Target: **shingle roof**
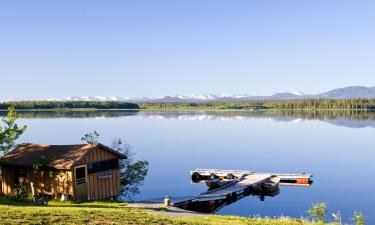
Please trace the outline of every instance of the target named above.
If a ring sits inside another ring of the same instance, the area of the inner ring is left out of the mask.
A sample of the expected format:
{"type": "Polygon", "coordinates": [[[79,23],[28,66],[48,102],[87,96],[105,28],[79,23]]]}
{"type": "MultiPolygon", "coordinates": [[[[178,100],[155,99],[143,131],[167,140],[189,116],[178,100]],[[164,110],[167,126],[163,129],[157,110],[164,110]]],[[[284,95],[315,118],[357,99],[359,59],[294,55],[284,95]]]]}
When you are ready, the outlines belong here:
{"type": "Polygon", "coordinates": [[[66,145],[54,145],[36,144],[26,143],[24,144],[20,144],[15,150],[10,152],[4,156],[0,158],[0,163],[8,165],[13,165],[31,167],[36,163],[43,157],[48,160],[48,167],[59,169],[71,169],[75,162],[79,160],[87,153],[92,150],[97,148],[101,148],[111,152],[119,156],[120,159],[126,159],[126,156],[104,145],[100,144],[88,144],[66,145]]]}

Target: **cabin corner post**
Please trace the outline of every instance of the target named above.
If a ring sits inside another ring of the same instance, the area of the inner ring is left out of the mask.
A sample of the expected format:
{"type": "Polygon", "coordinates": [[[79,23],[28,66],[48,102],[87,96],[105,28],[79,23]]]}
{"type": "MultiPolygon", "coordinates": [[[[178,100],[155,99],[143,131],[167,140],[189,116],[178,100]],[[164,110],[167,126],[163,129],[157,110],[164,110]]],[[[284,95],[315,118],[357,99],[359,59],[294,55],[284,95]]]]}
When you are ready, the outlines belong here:
{"type": "Polygon", "coordinates": [[[0,163],[0,194],[3,194],[3,175],[2,170],[2,166],[0,163]]]}
{"type": "Polygon", "coordinates": [[[75,180],[74,171],[74,166],[72,166],[71,170],[70,168],[71,178],[72,194],[72,198],[75,202],[76,194],[75,180]]]}

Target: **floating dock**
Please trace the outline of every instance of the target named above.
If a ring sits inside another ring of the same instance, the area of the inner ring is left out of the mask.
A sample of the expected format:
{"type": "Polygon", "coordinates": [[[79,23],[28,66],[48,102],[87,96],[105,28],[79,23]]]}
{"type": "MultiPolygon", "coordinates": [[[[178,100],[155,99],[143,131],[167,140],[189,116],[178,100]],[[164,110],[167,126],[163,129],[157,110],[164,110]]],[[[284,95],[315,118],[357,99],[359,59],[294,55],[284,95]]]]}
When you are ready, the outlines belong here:
{"type": "Polygon", "coordinates": [[[212,169],[198,169],[191,171],[191,178],[194,183],[222,180],[222,181],[237,180],[245,177],[251,175],[256,175],[261,177],[264,176],[276,176],[281,179],[279,185],[290,186],[308,186],[312,184],[312,179],[313,175],[305,173],[298,174],[280,173],[260,173],[251,171],[243,170],[234,170],[212,169]]]}
{"type": "Polygon", "coordinates": [[[198,169],[191,171],[191,178],[193,183],[205,183],[209,188],[209,190],[196,196],[171,202],[172,205],[180,208],[195,211],[212,213],[224,206],[232,203],[242,198],[250,195],[259,196],[262,201],[264,200],[265,196],[274,196],[280,193],[279,189],[279,185],[292,186],[302,186],[306,187],[312,184],[312,174],[308,174],[304,173],[300,174],[264,173],[258,173],[250,171],[240,170],[205,169],[198,169]]]}

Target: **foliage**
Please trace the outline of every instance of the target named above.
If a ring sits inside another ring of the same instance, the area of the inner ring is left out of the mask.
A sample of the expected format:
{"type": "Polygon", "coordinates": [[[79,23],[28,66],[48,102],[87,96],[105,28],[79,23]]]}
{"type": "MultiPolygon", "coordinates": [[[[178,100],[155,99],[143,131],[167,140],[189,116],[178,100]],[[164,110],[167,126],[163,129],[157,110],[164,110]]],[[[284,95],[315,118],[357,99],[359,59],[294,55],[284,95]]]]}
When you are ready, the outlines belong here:
{"type": "Polygon", "coordinates": [[[317,221],[321,223],[326,223],[327,208],[327,204],[325,203],[316,203],[318,204],[313,204],[311,208],[307,211],[308,214],[317,221]]]}
{"type": "Polygon", "coordinates": [[[104,101],[103,102],[93,101],[17,101],[13,102],[0,102],[0,110],[6,110],[10,105],[14,106],[18,110],[31,110],[29,109],[38,110],[64,109],[80,109],[84,108],[89,109],[111,109],[115,108],[122,109],[139,109],[138,104],[134,103],[126,102],[104,101]]]}
{"type": "MultiPolygon", "coordinates": [[[[290,218],[248,218],[232,216],[218,216],[214,215],[210,216],[186,217],[173,217],[156,214],[147,213],[142,209],[123,207],[124,203],[110,202],[92,202],[77,204],[69,202],[59,202],[51,201],[48,206],[31,206],[27,204],[28,207],[13,205],[0,205],[0,224],[88,224],[134,224],[149,225],[147,224],[163,225],[167,224],[174,225],[227,225],[229,224],[244,225],[314,225],[307,221],[302,221],[290,218]]],[[[154,209],[158,212],[164,208],[154,209]]]]}
{"type": "Polygon", "coordinates": [[[131,150],[131,146],[127,144],[122,142],[121,138],[116,138],[112,144],[112,148],[117,151],[122,153],[128,157],[126,160],[122,160],[120,165],[121,173],[120,177],[121,179],[122,194],[126,197],[130,197],[135,194],[139,193],[139,186],[141,186],[148,172],[148,167],[149,163],[145,160],[139,160],[134,162],[134,157],[133,159],[134,154],[131,150]]]}
{"type": "Polygon", "coordinates": [[[10,106],[8,109],[8,113],[6,118],[2,119],[2,121],[5,125],[4,127],[0,126],[0,153],[1,151],[4,155],[5,154],[12,150],[16,147],[16,145],[15,141],[23,134],[26,129],[26,126],[21,127],[20,128],[16,122],[16,121],[18,117],[14,107],[10,106]]]}
{"type": "Polygon", "coordinates": [[[338,224],[342,224],[342,219],[340,211],[336,212],[338,213],[332,213],[332,217],[334,218],[334,222],[338,224]]]}
{"type": "Polygon", "coordinates": [[[355,225],[365,225],[365,220],[363,214],[360,212],[356,212],[354,213],[354,217],[353,219],[355,223],[355,225]]]}
{"type": "Polygon", "coordinates": [[[97,144],[97,141],[100,135],[95,129],[93,132],[90,132],[84,135],[81,139],[83,141],[88,143],[89,144],[97,144]]]}
{"type": "MultiPolygon", "coordinates": [[[[43,170],[49,169],[48,168],[49,163],[55,159],[57,158],[52,156],[53,157],[40,156],[37,160],[37,162],[32,165],[32,167],[35,173],[38,171],[43,170]]],[[[51,170],[50,172],[52,172],[51,170]]]]}
{"type": "Polygon", "coordinates": [[[125,160],[121,165],[121,180],[122,194],[125,196],[129,197],[140,192],[139,187],[140,186],[142,185],[144,180],[147,175],[148,171],[148,165],[149,165],[148,161],[144,160],[139,160],[135,162],[131,163],[129,163],[125,160]]]}
{"type": "Polygon", "coordinates": [[[29,183],[22,183],[24,184],[19,184],[15,186],[15,187],[12,191],[10,195],[11,199],[16,201],[25,200],[30,200],[32,197],[31,187],[29,183]]]}
{"type": "Polygon", "coordinates": [[[354,99],[306,99],[284,100],[260,100],[238,101],[212,101],[190,102],[148,102],[138,103],[142,109],[159,109],[166,110],[170,109],[179,110],[181,109],[192,110],[200,109],[205,110],[262,110],[270,109],[285,110],[333,110],[331,109],[340,110],[375,110],[375,99],[352,98],[354,99]]]}

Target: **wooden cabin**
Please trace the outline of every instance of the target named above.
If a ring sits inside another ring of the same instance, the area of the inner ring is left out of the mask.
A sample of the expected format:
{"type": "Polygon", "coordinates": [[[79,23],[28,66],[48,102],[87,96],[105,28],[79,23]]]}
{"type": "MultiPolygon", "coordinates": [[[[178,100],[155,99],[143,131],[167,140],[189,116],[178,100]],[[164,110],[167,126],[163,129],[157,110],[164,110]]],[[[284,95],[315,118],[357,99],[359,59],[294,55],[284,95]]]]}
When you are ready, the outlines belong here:
{"type": "Polygon", "coordinates": [[[59,145],[50,145],[32,144],[28,143],[20,145],[13,151],[0,158],[0,174],[1,178],[0,193],[5,194],[10,194],[16,186],[22,184],[31,185],[35,193],[43,193],[58,198],[63,195],[77,202],[105,199],[118,196],[121,192],[120,181],[120,160],[126,159],[126,156],[102,144],[59,145]]]}

